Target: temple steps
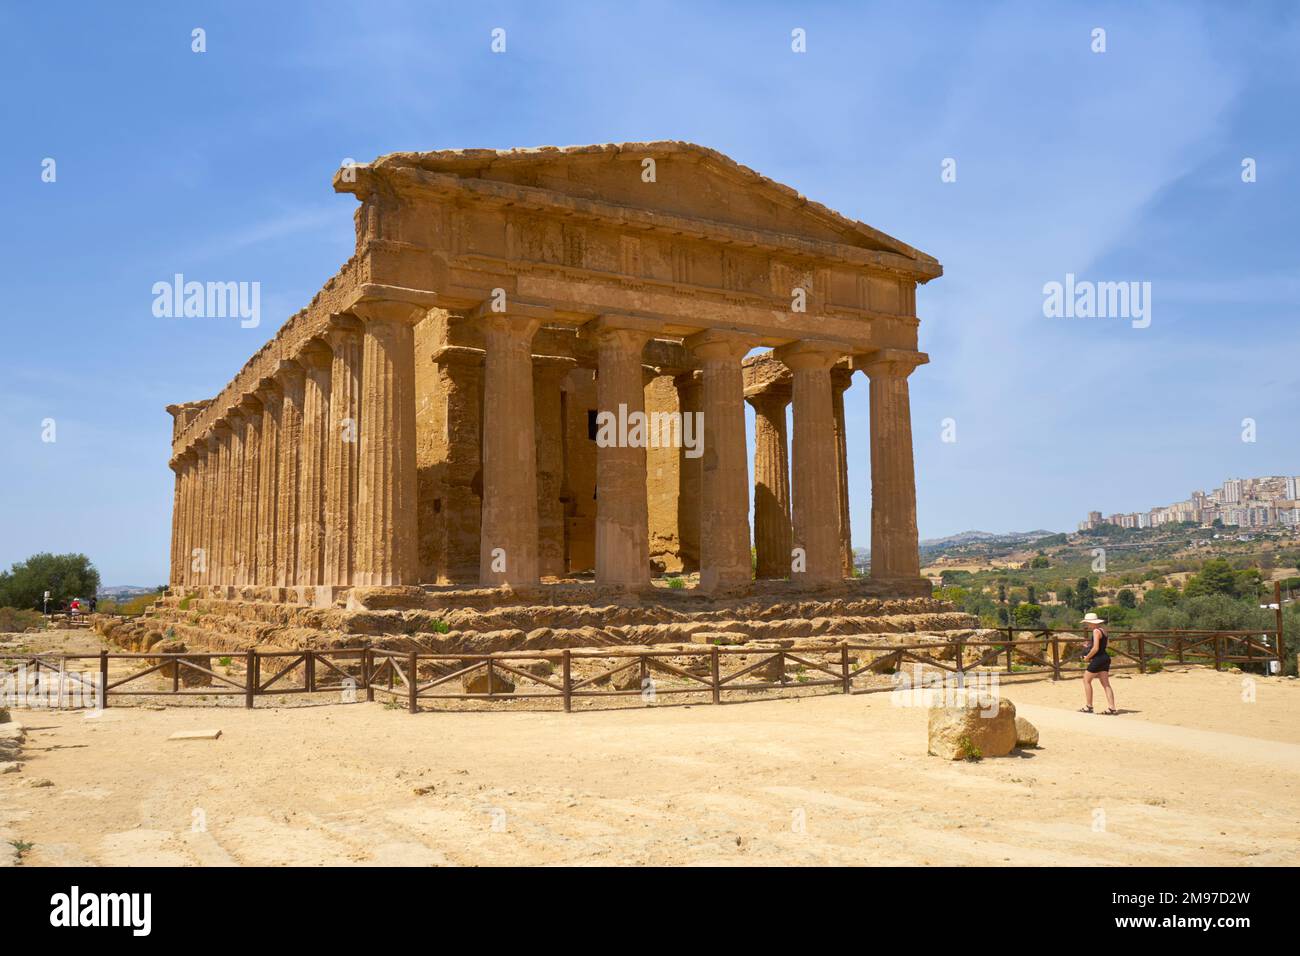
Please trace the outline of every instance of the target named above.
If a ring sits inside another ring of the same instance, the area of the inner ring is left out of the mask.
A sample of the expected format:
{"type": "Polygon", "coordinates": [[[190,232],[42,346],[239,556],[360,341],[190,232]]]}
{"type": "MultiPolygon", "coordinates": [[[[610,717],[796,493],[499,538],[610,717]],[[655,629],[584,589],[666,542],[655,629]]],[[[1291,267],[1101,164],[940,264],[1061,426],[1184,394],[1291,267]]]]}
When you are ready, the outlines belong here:
{"type": "Polygon", "coordinates": [[[95,626],[113,642],[132,650],[143,650],[168,637],[183,640],[188,647],[236,652],[251,647],[282,649],[355,647],[368,641],[377,647],[478,653],[501,650],[676,644],[737,643],[819,639],[870,640],[873,635],[927,635],[945,638],[972,634],[979,625],[975,618],[929,597],[900,600],[836,598],[777,602],[738,600],[679,606],[626,603],[595,606],[518,604],[483,608],[376,610],[294,604],[166,595],[138,619],[115,619],[96,615],[95,626]]]}

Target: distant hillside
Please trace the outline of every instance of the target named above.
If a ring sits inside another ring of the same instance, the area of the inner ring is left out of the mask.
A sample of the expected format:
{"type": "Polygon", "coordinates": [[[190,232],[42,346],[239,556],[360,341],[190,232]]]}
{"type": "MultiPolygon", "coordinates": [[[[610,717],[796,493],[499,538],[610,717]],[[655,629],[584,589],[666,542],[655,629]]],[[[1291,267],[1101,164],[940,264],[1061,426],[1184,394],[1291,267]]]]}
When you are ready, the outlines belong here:
{"type": "Polygon", "coordinates": [[[1035,531],[1019,532],[993,533],[975,530],[967,531],[941,538],[920,540],[919,544],[922,549],[931,549],[949,547],[975,543],[989,543],[993,542],[1022,543],[1054,535],[1059,533],[1040,529],[1035,531]]]}
{"type": "Polygon", "coordinates": [[[98,597],[128,598],[146,594],[152,594],[158,591],[158,586],[147,587],[139,586],[118,585],[120,586],[101,586],[96,593],[98,597]]]}

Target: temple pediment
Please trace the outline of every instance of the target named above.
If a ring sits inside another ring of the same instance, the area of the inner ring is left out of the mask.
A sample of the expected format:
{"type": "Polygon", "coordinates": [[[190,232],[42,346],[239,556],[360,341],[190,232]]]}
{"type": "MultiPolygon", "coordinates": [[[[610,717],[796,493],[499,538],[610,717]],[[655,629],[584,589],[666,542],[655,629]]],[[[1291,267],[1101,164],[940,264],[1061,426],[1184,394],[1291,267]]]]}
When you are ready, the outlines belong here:
{"type": "Polygon", "coordinates": [[[798,253],[844,257],[852,261],[877,263],[923,282],[942,274],[936,259],[870,226],[844,216],[714,150],[687,142],[663,142],[500,150],[480,149],[393,153],[364,166],[341,170],[335,179],[335,189],[366,199],[377,193],[430,194],[509,207],[516,216],[557,214],[565,218],[612,222],[649,233],[707,234],[747,246],[782,248],[798,253]]]}

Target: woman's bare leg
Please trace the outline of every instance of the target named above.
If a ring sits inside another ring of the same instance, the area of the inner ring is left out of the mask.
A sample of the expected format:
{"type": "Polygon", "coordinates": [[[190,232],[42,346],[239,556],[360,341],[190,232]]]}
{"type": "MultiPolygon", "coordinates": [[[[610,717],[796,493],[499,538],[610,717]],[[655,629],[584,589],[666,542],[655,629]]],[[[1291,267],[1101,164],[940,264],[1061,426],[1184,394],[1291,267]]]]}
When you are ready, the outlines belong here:
{"type": "Polygon", "coordinates": [[[1093,702],[1092,674],[1085,670],[1083,675],[1085,698],[1085,703],[1088,708],[1092,708],[1093,702]]]}
{"type": "Polygon", "coordinates": [[[1110,709],[1116,710],[1114,693],[1109,682],[1109,672],[1101,672],[1098,676],[1102,684],[1110,709]]]}

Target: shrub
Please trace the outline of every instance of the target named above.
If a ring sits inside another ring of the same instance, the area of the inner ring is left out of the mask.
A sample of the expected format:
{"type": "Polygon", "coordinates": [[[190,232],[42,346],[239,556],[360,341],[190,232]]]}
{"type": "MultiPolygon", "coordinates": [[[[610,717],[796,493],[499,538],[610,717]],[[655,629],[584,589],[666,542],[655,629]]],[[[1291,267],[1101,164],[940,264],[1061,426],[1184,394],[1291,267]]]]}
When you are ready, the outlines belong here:
{"type": "Polygon", "coordinates": [[[959,741],[959,748],[961,755],[961,759],[973,762],[982,760],[982,752],[972,741],[968,735],[963,735],[959,741]]]}
{"type": "Polygon", "coordinates": [[[680,577],[674,577],[669,579],[667,583],[669,588],[676,590],[684,589],[686,585],[684,579],[680,577]]]}
{"type": "Polygon", "coordinates": [[[7,632],[22,632],[29,628],[42,626],[45,620],[44,616],[37,611],[7,607],[0,607],[0,633],[7,632]]]}

